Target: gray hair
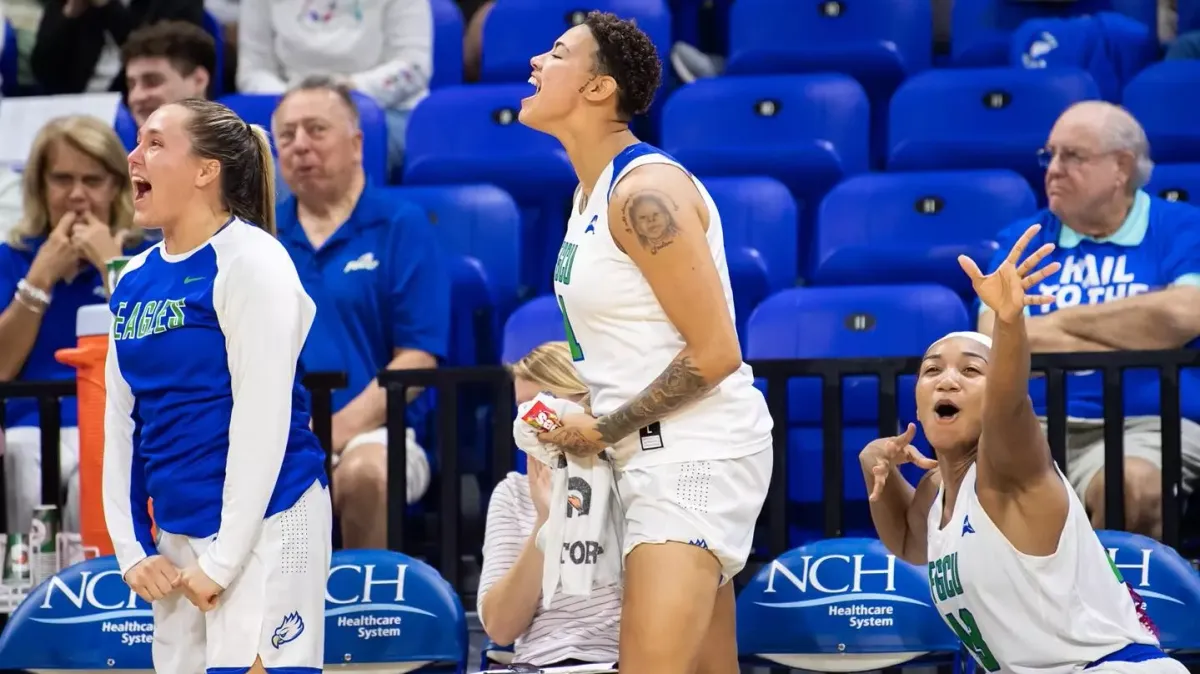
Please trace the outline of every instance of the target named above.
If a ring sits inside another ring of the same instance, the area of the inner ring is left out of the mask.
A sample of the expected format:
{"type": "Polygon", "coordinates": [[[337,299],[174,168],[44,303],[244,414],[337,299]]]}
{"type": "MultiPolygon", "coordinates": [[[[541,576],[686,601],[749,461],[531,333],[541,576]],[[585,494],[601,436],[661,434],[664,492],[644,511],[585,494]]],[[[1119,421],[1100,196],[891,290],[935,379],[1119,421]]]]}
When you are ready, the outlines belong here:
{"type": "Polygon", "coordinates": [[[334,94],[342,101],[348,110],[354,127],[359,129],[360,123],[360,117],[358,109],[353,97],[351,88],[342,82],[328,75],[310,75],[288,89],[280,99],[277,108],[292,94],[303,91],[326,91],[334,94]]]}
{"type": "Polygon", "coordinates": [[[1145,186],[1150,180],[1155,165],[1150,156],[1150,147],[1145,131],[1138,121],[1123,107],[1110,105],[1104,118],[1102,132],[1106,140],[1106,146],[1109,150],[1130,152],[1134,156],[1135,164],[1130,180],[1131,191],[1135,191],[1145,186]]]}

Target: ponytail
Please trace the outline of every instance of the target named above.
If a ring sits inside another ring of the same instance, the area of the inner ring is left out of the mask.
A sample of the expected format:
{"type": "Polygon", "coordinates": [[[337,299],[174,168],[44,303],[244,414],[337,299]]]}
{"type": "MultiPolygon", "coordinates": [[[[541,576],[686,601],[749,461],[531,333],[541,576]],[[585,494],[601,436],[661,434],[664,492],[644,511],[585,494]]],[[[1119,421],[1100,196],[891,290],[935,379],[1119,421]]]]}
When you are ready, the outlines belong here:
{"type": "Polygon", "coordinates": [[[245,219],[260,226],[263,230],[275,237],[277,231],[276,227],[275,184],[275,164],[271,149],[270,140],[266,131],[261,125],[250,125],[251,134],[257,147],[259,170],[259,185],[250,187],[253,198],[255,186],[258,190],[257,199],[251,199],[256,203],[246,204],[257,212],[246,214],[245,219]]]}

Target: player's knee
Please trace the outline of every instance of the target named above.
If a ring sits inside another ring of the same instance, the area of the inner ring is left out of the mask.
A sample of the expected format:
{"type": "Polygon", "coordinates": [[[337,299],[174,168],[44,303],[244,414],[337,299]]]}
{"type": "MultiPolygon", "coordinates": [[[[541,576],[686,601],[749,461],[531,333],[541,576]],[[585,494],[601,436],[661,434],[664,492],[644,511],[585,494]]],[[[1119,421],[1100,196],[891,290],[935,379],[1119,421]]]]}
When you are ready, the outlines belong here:
{"type": "Polygon", "coordinates": [[[339,501],[347,498],[356,499],[375,499],[385,494],[387,481],[386,449],[380,445],[369,444],[356,447],[353,451],[343,454],[333,474],[334,492],[339,501]]]}

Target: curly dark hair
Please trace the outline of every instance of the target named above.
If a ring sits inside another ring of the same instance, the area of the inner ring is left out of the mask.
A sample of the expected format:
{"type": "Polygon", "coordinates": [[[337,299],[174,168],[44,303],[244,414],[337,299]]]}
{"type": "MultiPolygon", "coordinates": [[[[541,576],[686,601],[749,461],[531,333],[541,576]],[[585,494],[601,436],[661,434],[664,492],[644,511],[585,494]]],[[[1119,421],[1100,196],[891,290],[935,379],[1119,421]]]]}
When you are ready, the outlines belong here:
{"type": "Polygon", "coordinates": [[[611,13],[593,11],[587,14],[584,23],[590,30],[598,46],[595,58],[595,69],[598,74],[605,74],[613,77],[618,87],[618,115],[624,121],[629,121],[636,115],[643,114],[650,108],[660,84],[662,65],[653,42],[636,24],[634,20],[624,20],[611,13]]]}

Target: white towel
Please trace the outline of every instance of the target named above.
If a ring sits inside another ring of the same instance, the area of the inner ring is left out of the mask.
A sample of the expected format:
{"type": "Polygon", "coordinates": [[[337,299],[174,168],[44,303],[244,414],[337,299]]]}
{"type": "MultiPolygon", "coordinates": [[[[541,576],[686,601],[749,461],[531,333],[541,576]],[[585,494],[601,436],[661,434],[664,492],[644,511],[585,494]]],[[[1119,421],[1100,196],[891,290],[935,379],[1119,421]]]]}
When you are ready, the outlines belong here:
{"type": "Polygon", "coordinates": [[[555,398],[544,393],[518,407],[518,415],[514,423],[514,441],[531,458],[552,467],[550,508],[548,520],[537,534],[536,543],[545,556],[542,583],[543,608],[548,608],[556,591],[578,596],[590,595],[592,588],[621,583],[622,576],[624,519],[611,461],[604,455],[582,459],[566,455],[557,446],[541,444],[538,439],[538,430],[522,418],[538,403],[545,405],[560,419],[567,414],[584,413],[584,409],[574,402],[555,398]]]}

